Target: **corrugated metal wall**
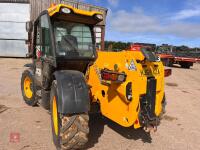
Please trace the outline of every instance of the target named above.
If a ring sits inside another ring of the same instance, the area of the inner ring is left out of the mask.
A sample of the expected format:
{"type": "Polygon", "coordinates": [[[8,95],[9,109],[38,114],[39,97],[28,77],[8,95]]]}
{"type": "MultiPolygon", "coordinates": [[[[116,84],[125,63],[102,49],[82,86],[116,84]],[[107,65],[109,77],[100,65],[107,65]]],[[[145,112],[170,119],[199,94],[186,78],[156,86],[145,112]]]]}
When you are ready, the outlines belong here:
{"type": "Polygon", "coordinates": [[[25,57],[28,52],[28,47],[25,41],[28,40],[28,35],[25,29],[25,23],[30,20],[30,4],[24,1],[26,3],[13,3],[17,1],[10,1],[6,0],[8,1],[4,1],[4,3],[0,3],[0,56],[9,57],[25,57]]]}

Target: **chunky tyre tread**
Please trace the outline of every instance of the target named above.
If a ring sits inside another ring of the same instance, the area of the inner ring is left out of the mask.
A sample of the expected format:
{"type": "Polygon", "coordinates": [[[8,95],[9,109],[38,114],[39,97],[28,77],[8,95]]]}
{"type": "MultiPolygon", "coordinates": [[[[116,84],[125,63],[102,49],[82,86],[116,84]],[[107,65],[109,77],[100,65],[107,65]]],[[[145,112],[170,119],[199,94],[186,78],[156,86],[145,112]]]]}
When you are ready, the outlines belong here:
{"type": "Polygon", "coordinates": [[[82,114],[78,115],[75,115],[71,117],[65,116],[62,117],[62,126],[60,131],[62,132],[60,133],[61,139],[61,149],[66,150],[73,149],[77,149],[83,147],[88,140],[88,138],[87,136],[89,132],[88,124],[89,118],[87,114],[82,114]]]}
{"type": "MultiPolygon", "coordinates": [[[[59,120],[58,118],[59,130],[58,136],[57,134],[56,136],[53,125],[53,120],[51,116],[52,123],[52,127],[53,139],[54,143],[59,150],[70,150],[79,149],[81,148],[87,143],[88,139],[89,128],[88,126],[89,118],[88,114],[84,113],[86,114],[80,114],[66,115],[58,114],[59,120]]],[[[51,112],[52,110],[52,101],[54,96],[56,96],[57,99],[57,83],[55,79],[52,83],[51,94],[50,95],[51,103],[50,101],[51,107],[51,112]]]]}

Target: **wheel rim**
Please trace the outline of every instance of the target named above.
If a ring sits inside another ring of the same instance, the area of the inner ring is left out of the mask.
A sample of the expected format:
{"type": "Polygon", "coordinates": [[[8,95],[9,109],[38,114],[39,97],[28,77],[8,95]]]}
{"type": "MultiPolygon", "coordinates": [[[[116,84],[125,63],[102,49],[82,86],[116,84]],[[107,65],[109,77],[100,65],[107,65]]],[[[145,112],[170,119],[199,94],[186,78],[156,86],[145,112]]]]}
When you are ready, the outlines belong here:
{"type": "Polygon", "coordinates": [[[30,77],[25,77],[24,82],[24,92],[26,97],[30,99],[31,98],[32,98],[33,93],[31,87],[32,83],[32,79],[31,81],[30,77]]]}
{"type": "Polygon", "coordinates": [[[54,95],[53,100],[53,105],[52,110],[53,120],[54,130],[57,137],[58,134],[58,119],[57,106],[56,98],[54,95]]]}

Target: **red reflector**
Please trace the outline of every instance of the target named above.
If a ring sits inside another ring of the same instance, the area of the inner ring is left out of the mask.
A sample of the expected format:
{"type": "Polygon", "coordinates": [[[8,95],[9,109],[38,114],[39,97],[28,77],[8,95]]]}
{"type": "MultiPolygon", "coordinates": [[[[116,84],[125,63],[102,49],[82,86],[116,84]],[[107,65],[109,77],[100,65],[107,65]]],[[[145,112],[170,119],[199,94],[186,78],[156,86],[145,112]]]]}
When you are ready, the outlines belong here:
{"type": "Polygon", "coordinates": [[[137,120],[136,119],[135,124],[138,124],[140,122],[137,120]]]}
{"type": "Polygon", "coordinates": [[[172,73],[172,69],[165,69],[164,72],[165,77],[167,77],[171,75],[172,73]]]}
{"type": "Polygon", "coordinates": [[[102,73],[102,79],[105,80],[110,80],[110,74],[108,73],[102,73]]]}
{"type": "Polygon", "coordinates": [[[116,81],[118,79],[118,75],[117,74],[107,73],[103,72],[105,73],[102,73],[102,78],[103,80],[107,80],[116,81]]]}
{"type": "Polygon", "coordinates": [[[118,75],[116,74],[111,74],[111,76],[110,76],[112,81],[116,81],[118,79],[118,75]]]}

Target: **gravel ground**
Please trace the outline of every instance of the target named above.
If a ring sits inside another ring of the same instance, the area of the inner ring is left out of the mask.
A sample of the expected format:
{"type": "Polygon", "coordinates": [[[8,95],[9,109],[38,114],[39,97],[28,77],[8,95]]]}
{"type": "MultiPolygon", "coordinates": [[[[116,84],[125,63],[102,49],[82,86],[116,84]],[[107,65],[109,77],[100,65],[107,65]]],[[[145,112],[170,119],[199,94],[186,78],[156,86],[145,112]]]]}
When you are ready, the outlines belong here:
{"type": "MultiPolygon", "coordinates": [[[[90,130],[89,141],[85,148],[85,149],[96,150],[161,150],[199,150],[200,148],[200,103],[200,64],[196,64],[190,69],[182,69],[178,67],[173,67],[173,76],[166,78],[166,85],[167,111],[156,133],[147,134],[142,130],[135,130],[132,128],[123,128],[109,120],[98,116],[92,116],[90,119],[90,130]]],[[[0,58],[1,73],[0,76],[0,150],[55,150],[52,140],[50,121],[50,116],[47,111],[40,107],[29,107],[23,102],[20,89],[20,79],[24,64],[30,61],[25,59],[10,59],[0,58]],[[13,138],[15,135],[16,139],[13,138]]]]}

